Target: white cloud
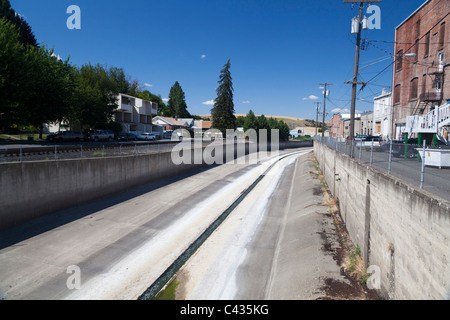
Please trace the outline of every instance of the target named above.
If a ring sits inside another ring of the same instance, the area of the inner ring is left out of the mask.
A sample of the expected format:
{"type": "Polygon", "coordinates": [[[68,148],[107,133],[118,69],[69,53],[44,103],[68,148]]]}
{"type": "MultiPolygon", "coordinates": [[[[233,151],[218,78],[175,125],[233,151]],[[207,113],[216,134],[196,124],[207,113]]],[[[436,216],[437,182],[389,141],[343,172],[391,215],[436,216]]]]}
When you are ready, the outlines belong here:
{"type": "Polygon", "coordinates": [[[314,95],[309,95],[311,96],[305,97],[301,100],[315,100],[319,99],[318,97],[314,95]]]}
{"type": "MultiPolygon", "coordinates": [[[[336,108],[330,111],[333,113],[346,113],[346,114],[350,113],[350,110],[346,108],[342,109],[343,108],[336,108]]],[[[363,112],[359,110],[355,110],[355,114],[359,114],[363,113],[363,112]]]]}
{"type": "Polygon", "coordinates": [[[169,98],[162,98],[163,103],[164,102],[168,102],[169,100],[169,98]]]}
{"type": "Polygon", "coordinates": [[[242,102],[244,104],[249,104],[251,102],[247,100],[242,102]]]}
{"type": "Polygon", "coordinates": [[[201,59],[203,59],[207,57],[205,56],[207,55],[203,54],[201,55],[201,59]]]}
{"type": "Polygon", "coordinates": [[[152,87],[152,84],[146,83],[144,83],[144,86],[148,87],[152,87]]]}
{"type": "Polygon", "coordinates": [[[347,109],[336,108],[330,111],[333,113],[349,113],[350,111],[351,110],[347,109]]]}
{"type": "Polygon", "coordinates": [[[215,101],[213,100],[208,100],[210,101],[206,101],[201,104],[208,105],[214,105],[215,101]]]}

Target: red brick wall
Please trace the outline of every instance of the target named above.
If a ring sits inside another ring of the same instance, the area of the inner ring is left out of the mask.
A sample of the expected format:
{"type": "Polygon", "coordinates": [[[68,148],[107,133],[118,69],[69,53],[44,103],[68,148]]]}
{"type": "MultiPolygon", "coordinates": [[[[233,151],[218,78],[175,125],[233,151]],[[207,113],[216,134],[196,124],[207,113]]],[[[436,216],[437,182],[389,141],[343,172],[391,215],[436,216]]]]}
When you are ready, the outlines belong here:
{"type": "MultiPolygon", "coordinates": [[[[394,65],[393,88],[395,93],[395,87],[400,84],[401,89],[400,100],[399,104],[394,104],[394,116],[400,124],[404,118],[412,114],[417,103],[417,99],[410,100],[412,79],[418,77],[418,98],[424,92],[436,92],[433,86],[436,76],[432,74],[437,70],[439,53],[443,51],[445,56],[444,65],[450,64],[450,15],[444,16],[450,12],[450,0],[432,0],[396,29],[396,41],[394,54],[397,54],[402,49],[404,54],[409,53],[417,53],[417,57],[403,57],[402,69],[397,71],[397,64],[394,65]],[[441,24],[445,21],[445,34],[443,47],[439,43],[441,32],[441,24]],[[429,31],[430,37],[429,53],[426,55],[426,35],[429,31]],[[417,23],[420,19],[419,33],[417,23]],[[418,46],[413,44],[418,40],[418,46]],[[427,84],[423,86],[424,81],[427,84]]],[[[443,102],[450,98],[450,77],[445,77],[450,71],[450,67],[444,68],[444,80],[442,88],[443,102]]],[[[424,112],[429,110],[430,104],[428,107],[424,112]]]]}

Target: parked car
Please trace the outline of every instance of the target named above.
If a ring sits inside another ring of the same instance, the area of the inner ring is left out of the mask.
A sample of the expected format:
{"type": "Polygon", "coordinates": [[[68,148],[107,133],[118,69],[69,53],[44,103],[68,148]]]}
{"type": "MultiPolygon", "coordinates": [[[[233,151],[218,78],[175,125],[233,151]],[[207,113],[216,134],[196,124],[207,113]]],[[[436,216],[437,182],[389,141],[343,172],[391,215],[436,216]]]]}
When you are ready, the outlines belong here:
{"type": "Polygon", "coordinates": [[[152,133],[143,133],[137,136],[138,141],[139,140],[149,141],[147,140],[155,141],[156,139],[156,135],[152,133]]]}
{"type": "Polygon", "coordinates": [[[47,141],[52,142],[59,142],[76,141],[80,141],[84,140],[84,135],[79,131],[59,131],[61,132],[54,133],[50,133],[47,137],[47,141]]]}
{"type": "Polygon", "coordinates": [[[96,141],[110,141],[114,139],[114,133],[110,130],[95,130],[95,131],[88,134],[88,136],[89,140],[96,141]]]}
{"type": "Polygon", "coordinates": [[[165,131],[163,134],[163,138],[166,139],[170,139],[172,136],[173,131],[171,130],[167,130],[169,131],[165,131]]]}
{"type": "MultiPolygon", "coordinates": [[[[379,149],[380,152],[390,152],[390,148],[391,142],[390,140],[386,141],[383,141],[379,149]]],[[[398,140],[392,140],[392,150],[394,150],[396,144],[402,143],[402,141],[398,140]]]]}
{"type": "MultiPolygon", "coordinates": [[[[402,157],[411,158],[417,158],[418,153],[419,152],[415,149],[423,147],[423,144],[419,144],[417,138],[410,138],[412,139],[408,139],[408,144],[407,144],[403,141],[398,141],[398,143],[394,144],[393,147],[393,153],[392,153],[394,157],[402,157]]],[[[436,143],[436,147],[441,147],[447,145],[445,143],[437,139],[436,143]]],[[[426,146],[430,147],[431,143],[428,143],[427,142],[426,146]]]]}
{"type": "Polygon", "coordinates": [[[117,136],[117,140],[122,141],[136,141],[138,136],[136,134],[132,133],[122,133],[117,136]]]}
{"type": "Polygon", "coordinates": [[[356,147],[361,148],[359,147],[366,148],[372,148],[372,145],[374,149],[376,148],[380,148],[383,141],[382,140],[379,136],[368,136],[365,138],[361,138],[361,140],[356,140],[356,147]]]}

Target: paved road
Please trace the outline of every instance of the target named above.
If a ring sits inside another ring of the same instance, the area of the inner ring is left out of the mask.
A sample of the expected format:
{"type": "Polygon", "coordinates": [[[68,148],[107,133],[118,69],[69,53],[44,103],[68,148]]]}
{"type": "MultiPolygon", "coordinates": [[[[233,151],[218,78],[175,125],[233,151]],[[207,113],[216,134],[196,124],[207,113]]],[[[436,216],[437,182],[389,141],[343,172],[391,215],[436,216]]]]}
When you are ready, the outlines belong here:
{"type": "MultiPolygon", "coordinates": [[[[426,166],[424,170],[424,177],[423,188],[424,190],[444,199],[450,201],[450,168],[441,168],[426,166]]],[[[421,162],[416,159],[409,159],[394,157],[392,157],[391,164],[391,174],[396,177],[415,186],[420,186],[421,176],[421,162]]],[[[389,164],[389,152],[372,152],[372,166],[385,172],[388,172],[389,164]]],[[[371,154],[370,149],[365,150],[363,148],[360,154],[358,149],[354,154],[355,159],[363,161],[370,164],[370,160],[371,154]]]]}
{"type": "MultiPolygon", "coordinates": [[[[259,164],[239,164],[210,167],[185,176],[179,180],[169,180],[144,186],[121,194],[57,213],[0,233],[0,299],[136,299],[189,245],[196,238],[251,184],[277,159],[272,157],[259,164]],[[81,286],[77,290],[78,279],[81,286]]],[[[288,171],[278,169],[276,176],[263,178],[264,184],[272,184],[269,190],[276,191],[279,185],[277,181],[292,185],[291,177],[295,158],[286,158],[288,171]]],[[[274,199],[279,197],[282,202],[294,199],[279,191],[271,195],[267,193],[266,197],[274,199]]],[[[287,225],[286,215],[272,217],[276,220],[283,219],[283,229],[292,231],[287,225]]],[[[261,240],[271,247],[271,240],[260,233],[261,240]]],[[[249,228],[256,228],[249,219],[249,228]]],[[[319,242],[313,251],[318,254],[319,242]]],[[[306,234],[320,229],[305,230],[306,234]]],[[[280,152],[290,153],[294,150],[280,152]]]]}

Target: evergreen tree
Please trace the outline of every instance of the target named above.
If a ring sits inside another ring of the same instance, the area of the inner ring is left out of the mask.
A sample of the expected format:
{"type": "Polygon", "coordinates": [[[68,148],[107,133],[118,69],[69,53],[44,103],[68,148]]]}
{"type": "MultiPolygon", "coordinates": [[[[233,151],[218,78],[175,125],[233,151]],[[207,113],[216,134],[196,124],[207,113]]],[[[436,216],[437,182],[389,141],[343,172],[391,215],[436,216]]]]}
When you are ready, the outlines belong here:
{"type": "Polygon", "coordinates": [[[216,91],[217,95],[214,106],[211,110],[211,114],[213,122],[213,128],[220,130],[225,138],[226,129],[236,129],[236,118],[234,115],[233,90],[232,79],[230,69],[230,61],[229,59],[221,71],[219,79],[219,86],[216,91]]]}
{"type": "Polygon", "coordinates": [[[187,110],[187,106],[185,100],[185,94],[177,80],[171,88],[169,95],[169,99],[167,107],[164,113],[164,116],[176,117],[183,118],[187,118],[191,117],[190,113],[187,110]]]}
{"type": "Polygon", "coordinates": [[[258,123],[257,118],[252,110],[251,109],[247,115],[246,115],[243,127],[245,132],[246,130],[252,129],[256,130],[257,133],[258,131],[258,123]]]}

